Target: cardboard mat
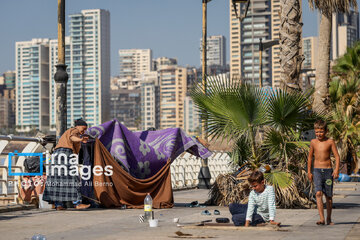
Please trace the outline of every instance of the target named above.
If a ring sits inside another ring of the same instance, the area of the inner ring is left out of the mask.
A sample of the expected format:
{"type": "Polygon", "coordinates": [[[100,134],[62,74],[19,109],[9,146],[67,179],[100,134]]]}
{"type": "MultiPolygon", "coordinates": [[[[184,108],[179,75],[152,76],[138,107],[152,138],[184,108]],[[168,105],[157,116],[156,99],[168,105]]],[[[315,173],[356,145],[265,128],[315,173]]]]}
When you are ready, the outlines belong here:
{"type": "Polygon", "coordinates": [[[268,225],[255,227],[249,226],[251,227],[238,226],[234,226],[234,224],[230,223],[209,223],[205,222],[205,223],[189,225],[180,226],[184,229],[207,229],[226,230],[235,230],[246,231],[250,230],[261,231],[288,231],[284,229],[281,229],[281,227],[268,225]]]}

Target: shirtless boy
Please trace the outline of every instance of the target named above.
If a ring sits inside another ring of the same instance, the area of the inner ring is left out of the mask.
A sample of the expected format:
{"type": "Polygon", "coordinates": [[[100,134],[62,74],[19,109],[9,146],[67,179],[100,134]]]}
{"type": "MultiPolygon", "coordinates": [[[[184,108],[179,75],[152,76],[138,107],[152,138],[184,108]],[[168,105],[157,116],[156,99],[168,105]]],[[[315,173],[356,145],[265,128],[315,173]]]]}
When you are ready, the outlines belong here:
{"type": "Polygon", "coordinates": [[[333,185],[333,180],[339,177],[339,168],[340,160],[338,152],[334,141],[326,137],[327,129],[327,124],[323,120],[319,120],[315,122],[314,126],[316,138],[311,141],[309,154],[308,159],[308,177],[310,181],[314,181],[316,196],[317,206],[319,213],[320,217],[320,221],[315,224],[324,226],[325,222],[323,205],[322,196],[324,192],[326,199],[326,206],[327,214],[326,225],[334,225],[331,219],[332,207],[333,185]],[[336,160],[335,170],[333,172],[330,156],[331,152],[332,152],[336,160]],[[314,163],[314,167],[313,172],[311,171],[313,154],[315,158],[314,163]]]}

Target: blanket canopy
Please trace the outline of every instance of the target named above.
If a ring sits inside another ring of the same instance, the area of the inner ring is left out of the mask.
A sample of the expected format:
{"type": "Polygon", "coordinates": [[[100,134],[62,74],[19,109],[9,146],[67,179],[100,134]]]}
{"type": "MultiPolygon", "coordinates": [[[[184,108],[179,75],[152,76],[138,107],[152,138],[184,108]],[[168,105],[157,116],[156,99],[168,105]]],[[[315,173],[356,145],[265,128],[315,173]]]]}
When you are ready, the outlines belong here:
{"type": "Polygon", "coordinates": [[[103,169],[109,165],[113,166],[113,174],[110,176],[103,175],[97,176],[93,176],[94,196],[106,207],[117,207],[125,205],[129,208],[142,208],[144,199],[147,193],[151,193],[154,208],[168,208],[173,206],[173,195],[171,184],[170,164],[178,156],[185,151],[187,151],[198,157],[207,158],[212,153],[195,139],[189,136],[181,128],[174,128],[156,131],[152,131],[132,132],[115,119],[98,126],[89,128],[87,132],[92,138],[97,138],[93,145],[93,166],[101,166],[103,169]]]}
{"type": "Polygon", "coordinates": [[[143,179],[154,176],[158,171],[164,167],[168,160],[173,161],[183,152],[187,151],[196,156],[204,159],[210,156],[212,153],[195,139],[189,136],[180,128],[172,128],[156,131],[149,131],[133,132],[129,130],[122,124],[118,120],[114,119],[101,125],[89,128],[87,132],[92,138],[98,138],[114,158],[117,161],[123,166],[123,168],[136,178],[143,179]]]}

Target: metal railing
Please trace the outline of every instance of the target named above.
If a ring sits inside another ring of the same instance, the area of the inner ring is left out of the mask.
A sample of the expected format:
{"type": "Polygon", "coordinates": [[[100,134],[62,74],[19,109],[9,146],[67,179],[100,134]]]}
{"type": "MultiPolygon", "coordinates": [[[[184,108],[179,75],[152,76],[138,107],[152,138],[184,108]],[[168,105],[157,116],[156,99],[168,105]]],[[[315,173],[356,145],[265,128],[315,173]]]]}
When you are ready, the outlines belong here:
{"type": "MultiPolygon", "coordinates": [[[[181,189],[192,188],[197,186],[199,182],[198,177],[201,166],[201,159],[189,153],[185,152],[174,160],[174,161],[171,165],[171,169],[172,189],[181,189]]],[[[218,175],[228,173],[235,169],[230,165],[230,159],[229,155],[225,152],[219,151],[214,151],[212,155],[208,159],[208,164],[211,176],[210,184],[214,183],[218,175]]]]}

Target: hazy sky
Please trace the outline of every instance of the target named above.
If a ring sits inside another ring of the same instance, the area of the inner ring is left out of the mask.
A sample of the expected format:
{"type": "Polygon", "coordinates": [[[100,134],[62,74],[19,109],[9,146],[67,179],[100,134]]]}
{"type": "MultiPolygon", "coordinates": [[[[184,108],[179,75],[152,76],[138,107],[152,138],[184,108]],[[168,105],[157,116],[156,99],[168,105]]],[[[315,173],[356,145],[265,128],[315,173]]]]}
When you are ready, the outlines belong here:
{"type": "MultiPolygon", "coordinates": [[[[184,66],[189,65],[200,66],[199,42],[202,34],[202,0],[81,0],[66,0],[66,15],[80,12],[81,10],[99,8],[109,10],[111,21],[111,75],[115,76],[119,72],[118,61],[118,50],[130,48],[149,48],[153,50],[153,56],[158,57],[162,56],[178,58],[179,64],[184,66]]],[[[1,0],[0,15],[0,73],[9,70],[15,70],[15,41],[27,41],[33,38],[57,38],[57,0],[1,0]]],[[[227,40],[227,52],[229,52],[229,0],[212,0],[208,5],[208,35],[224,35],[227,40]]],[[[308,0],[303,0],[303,37],[317,35],[317,20],[316,13],[308,9],[308,0]]],[[[66,23],[66,30],[68,33],[68,23],[66,23]]]]}

